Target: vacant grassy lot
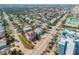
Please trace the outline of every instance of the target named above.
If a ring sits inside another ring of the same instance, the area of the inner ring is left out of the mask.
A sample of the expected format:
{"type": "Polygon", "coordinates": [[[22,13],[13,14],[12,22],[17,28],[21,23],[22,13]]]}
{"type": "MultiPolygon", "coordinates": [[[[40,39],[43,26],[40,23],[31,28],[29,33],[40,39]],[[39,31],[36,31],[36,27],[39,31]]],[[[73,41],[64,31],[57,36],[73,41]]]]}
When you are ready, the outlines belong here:
{"type": "Polygon", "coordinates": [[[30,42],[32,41],[30,41],[25,37],[24,33],[20,33],[19,37],[21,41],[25,47],[26,48],[31,49],[35,46],[30,42]]]}

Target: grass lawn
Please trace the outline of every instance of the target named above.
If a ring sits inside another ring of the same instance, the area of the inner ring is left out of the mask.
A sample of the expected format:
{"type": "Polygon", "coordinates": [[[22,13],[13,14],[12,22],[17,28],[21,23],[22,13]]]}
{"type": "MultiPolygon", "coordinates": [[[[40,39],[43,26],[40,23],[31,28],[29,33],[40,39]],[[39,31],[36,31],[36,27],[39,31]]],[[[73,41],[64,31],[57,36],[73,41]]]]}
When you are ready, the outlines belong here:
{"type": "Polygon", "coordinates": [[[19,37],[25,48],[31,49],[35,46],[30,42],[32,41],[30,41],[25,37],[24,33],[20,33],[19,37]]]}

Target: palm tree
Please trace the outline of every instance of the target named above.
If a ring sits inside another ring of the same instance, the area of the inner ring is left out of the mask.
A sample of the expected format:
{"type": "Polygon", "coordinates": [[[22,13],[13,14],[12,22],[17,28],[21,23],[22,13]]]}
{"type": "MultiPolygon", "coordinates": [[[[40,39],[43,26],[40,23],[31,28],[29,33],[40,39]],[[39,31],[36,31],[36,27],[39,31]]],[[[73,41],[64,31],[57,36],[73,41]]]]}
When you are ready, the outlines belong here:
{"type": "Polygon", "coordinates": [[[22,51],[21,50],[13,49],[14,50],[10,51],[11,53],[9,54],[14,55],[23,55],[22,51]]]}
{"type": "Polygon", "coordinates": [[[11,50],[11,55],[17,55],[17,50],[15,48],[12,52],[11,50]]]}

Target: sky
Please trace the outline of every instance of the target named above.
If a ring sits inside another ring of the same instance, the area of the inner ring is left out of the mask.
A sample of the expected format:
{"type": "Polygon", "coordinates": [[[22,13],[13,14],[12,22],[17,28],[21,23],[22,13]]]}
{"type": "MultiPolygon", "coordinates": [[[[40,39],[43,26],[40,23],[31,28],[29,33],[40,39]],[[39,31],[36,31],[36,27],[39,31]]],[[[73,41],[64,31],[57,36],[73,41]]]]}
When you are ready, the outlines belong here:
{"type": "Polygon", "coordinates": [[[69,4],[0,4],[0,8],[7,7],[49,7],[47,6],[52,7],[56,7],[54,6],[59,7],[70,7],[75,5],[69,4]]]}

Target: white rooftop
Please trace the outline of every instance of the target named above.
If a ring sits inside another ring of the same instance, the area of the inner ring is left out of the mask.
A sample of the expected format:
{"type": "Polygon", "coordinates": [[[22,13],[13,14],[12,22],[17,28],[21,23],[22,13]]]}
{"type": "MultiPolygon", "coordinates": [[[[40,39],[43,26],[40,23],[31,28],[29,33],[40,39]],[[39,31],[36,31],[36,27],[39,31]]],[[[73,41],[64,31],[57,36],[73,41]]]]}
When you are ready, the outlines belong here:
{"type": "Polygon", "coordinates": [[[23,30],[24,31],[32,30],[32,28],[30,27],[24,27],[23,30]]]}
{"type": "Polygon", "coordinates": [[[40,32],[43,30],[40,28],[36,28],[34,31],[39,33],[40,32]]]}

